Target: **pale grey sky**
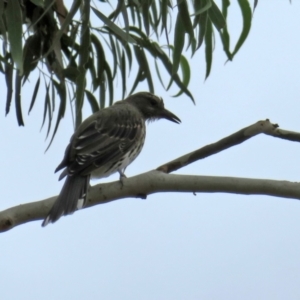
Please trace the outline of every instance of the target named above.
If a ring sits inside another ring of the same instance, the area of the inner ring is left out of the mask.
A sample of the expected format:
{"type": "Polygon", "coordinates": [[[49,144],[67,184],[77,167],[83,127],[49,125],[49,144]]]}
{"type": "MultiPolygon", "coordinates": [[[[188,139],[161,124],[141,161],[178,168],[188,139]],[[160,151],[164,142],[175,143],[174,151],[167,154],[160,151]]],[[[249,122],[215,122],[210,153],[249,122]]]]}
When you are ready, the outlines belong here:
{"type": "MultiPolygon", "coordinates": [[[[226,194],[170,194],[150,195],[147,200],[127,199],[83,210],[43,229],[40,222],[29,223],[2,234],[0,240],[1,298],[6,299],[116,299],[244,299],[249,300],[256,299],[300,299],[300,205],[299,201],[261,196],[245,196],[226,194]]],[[[164,98],[166,106],[182,119],[182,124],[178,125],[164,121],[149,124],[145,146],[140,156],[127,170],[127,177],[155,168],[165,162],[217,140],[259,120],[269,118],[283,128],[300,132],[300,17],[300,1],[296,0],[290,6],[289,1],[259,1],[250,35],[234,61],[226,63],[218,38],[211,75],[205,83],[204,55],[202,50],[191,60],[192,76],[190,88],[196,99],[195,107],[187,97],[171,98],[177,89],[165,93],[156,79],[156,93],[164,98]]],[[[61,159],[73,129],[69,114],[63,121],[53,145],[45,155],[45,130],[39,133],[44,98],[40,95],[39,102],[29,117],[25,115],[26,126],[22,129],[17,126],[14,110],[5,118],[3,101],[0,122],[2,134],[0,210],[23,203],[39,200],[58,194],[62,185],[54,171],[61,159]]],[[[300,145],[266,136],[258,136],[242,144],[180,170],[180,174],[216,175],[300,181],[300,145]]],[[[241,25],[239,11],[233,10],[230,26],[235,37],[241,25]]],[[[23,108],[29,107],[33,86],[28,86],[23,95],[23,108]]],[[[0,83],[3,96],[5,92],[5,80],[1,76],[0,83]]],[[[87,106],[86,116],[91,112],[87,106]]],[[[108,179],[115,180],[117,175],[108,179]]]]}

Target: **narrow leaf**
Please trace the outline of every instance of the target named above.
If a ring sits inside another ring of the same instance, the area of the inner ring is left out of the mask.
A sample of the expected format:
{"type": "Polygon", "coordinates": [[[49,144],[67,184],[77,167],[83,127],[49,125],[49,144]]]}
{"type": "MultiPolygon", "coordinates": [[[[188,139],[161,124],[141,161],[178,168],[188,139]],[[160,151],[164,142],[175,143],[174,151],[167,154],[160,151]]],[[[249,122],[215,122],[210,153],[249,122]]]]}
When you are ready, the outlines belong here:
{"type": "Polygon", "coordinates": [[[166,90],[166,88],[162,79],[159,69],[157,62],[157,60],[155,60],[155,67],[158,77],[159,80],[164,89],[166,90]]]}
{"type": "Polygon", "coordinates": [[[13,89],[13,65],[7,62],[5,64],[5,78],[7,90],[6,103],[6,116],[9,112],[12,99],[13,89]]]}
{"type": "Polygon", "coordinates": [[[30,113],[34,105],[38,91],[40,83],[40,77],[39,77],[35,85],[34,91],[32,97],[30,105],[28,112],[28,114],[30,113]]]}
{"type": "MultiPolygon", "coordinates": [[[[220,34],[223,46],[224,51],[226,54],[229,60],[232,60],[232,55],[230,51],[230,37],[227,26],[225,26],[220,32],[220,34]]],[[[230,1],[228,0],[223,0],[222,5],[222,12],[225,19],[227,19],[227,16],[228,8],[230,5],[230,1]]]]}
{"type": "Polygon", "coordinates": [[[22,48],[22,14],[20,5],[19,1],[15,0],[7,1],[6,15],[6,19],[8,34],[8,38],[10,43],[11,51],[12,56],[17,68],[21,76],[23,72],[22,48]]]}
{"type": "Polygon", "coordinates": [[[49,90],[50,84],[48,83],[47,85],[45,82],[46,87],[46,91],[44,104],[44,108],[43,119],[42,123],[41,128],[42,129],[45,123],[47,112],[49,108],[52,105],[48,104],[50,103],[50,99],[49,90]]]}
{"type": "Polygon", "coordinates": [[[258,3],[258,0],[254,0],[253,13],[256,8],[258,3]]]}
{"type": "Polygon", "coordinates": [[[117,35],[121,38],[122,38],[124,42],[135,43],[135,40],[114,23],[98,10],[93,7],[91,7],[93,11],[99,19],[100,19],[117,35]]]}
{"type": "Polygon", "coordinates": [[[146,1],[144,0],[142,4],[142,12],[143,20],[145,31],[147,35],[148,37],[149,35],[149,31],[150,33],[149,27],[150,29],[149,22],[149,9],[150,9],[149,5],[149,1],[146,1]]]}
{"type": "MultiPolygon", "coordinates": [[[[180,65],[182,72],[182,83],[187,87],[188,87],[190,79],[190,73],[191,75],[189,64],[186,58],[182,55],[180,61],[180,65]]],[[[180,90],[177,94],[172,97],[177,97],[181,95],[183,92],[183,90],[180,90]]]]}
{"type": "Polygon", "coordinates": [[[105,70],[107,79],[106,81],[108,85],[109,95],[109,105],[110,107],[113,103],[114,94],[113,83],[112,73],[108,63],[106,62],[105,66],[105,70]]]}
{"type": "Polygon", "coordinates": [[[65,83],[66,82],[62,81],[58,84],[54,79],[53,81],[54,85],[60,97],[60,104],[59,108],[56,122],[50,142],[45,151],[47,151],[51,145],[55,136],[61,120],[63,117],[65,113],[66,105],[66,88],[65,83]]]}
{"type": "Polygon", "coordinates": [[[218,7],[215,3],[216,2],[212,1],[212,5],[210,9],[208,10],[209,14],[209,17],[212,22],[217,29],[220,30],[226,26],[226,21],[223,16],[222,13],[218,7]]]}
{"type": "Polygon", "coordinates": [[[117,65],[118,61],[117,56],[117,52],[115,43],[113,38],[111,35],[109,36],[111,48],[111,52],[113,56],[113,64],[114,62],[113,71],[113,77],[114,77],[117,71],[117,65]]]}
{"type": "MultiPolygon", "coordinates": [[[[6,3],[4,6],[4,0],[0,0],[0,32],[3,39],[6,44],[7,42],[7,37],[6,33],[7,29],[5,25],[5,17],[4,10],[6,3]]],[[[4,45],[3,48],[4,49],[5,49],[4,45]]]]}
{"type": "Polygon", "coordinates": [[[162,20],[161,25],[162,23],[161,32],[161,34],[164,30],[165,31],[167,35],[167,29],[168,9],[167,1],[160,1],[161,9],[161,16],[162,20]]]}
{"type": "Polygon", "coordinates": [[[160,49],[156,43],[151,43],[150,46],[152,46],[146,49],[148,50],[155,55],[155,57],[159,58],[160,60],[163,64],[170,75],[172,79],[177,85],[180,89],[184,91],[185,94],[189,96],[191,100],[195,103],[193,96],[189,90],[187,88],[182,82],[179,77],[178,74],[172,74],[172,64],[165,52],[164,52],[160,49]]]}
{"type": "Polygon", "coordinates": [[[122,98],[124,99],[126,92],[126,61],[124,52],[123,50],[121,61],[121,70],[122,86],[122,98]]]}
{"type": "Polygon", "coordinates": [[[206,32],[207,21],[208,22],[210,22],[210,20],[208,20],[208,13],[207,11],[205,12],[199,16],[198,36],[198,43],[196,49],[199,49],[201,46],[203,42],[206,32]]]}
{"type": "Polygon", "coordinates": [[[245,41],[250,31],[251,26],[252,14],[251,8],[249,2],[246,0],[238,0],[239,5],[242,12],[243,22],[243,28],[241,34],[233,51],[232,56],[233,57],[238,51],[241,47],[245,41]]]}
{"type": "Polygon", "coordinates": [[[16,72],[15,83],[15,98],[16,114],[19,127],[20,126],[24,126],[24,123],[22,114],[21,99],[21,83],[22,77],[17,73],[16,72]]]}
{"type": "Polygon", "coordinates": [[[154,93],[154,87],[153,85],[151,73],[146,56],[144,50],[139,47],[135,46],[134,48],[137,60],[139,64],[140,68],[143,72],[143,76],[147,79],[148,86],[151,93],[154,93]]]}
{"type": "Polygon", "coordinates": [[[198,10],[193,14],[190,16],[196,16],[202,14],[207,11],[209,10],[209,9],[212,5],[212,1],[210,0],[208,0],[206,4],[201,8],[198,10]]]}
{"type": "Polygon", "coordinates": [[[44,6],[44,1],[42,0],[31,0],[29,1],[36,5],[43,8],[44,6]]]}
{"type": "Polygon", "coordinates": [[[133,84],[131,91],[130,90],[129,95],[131,95],[135,90],[138,84],[144,80],[145,78],[144,74],[143,76],[143,71],[140,67],[139,70],[137,74],[136,78],[133,84]]]}
{"type": "Polygon", "coordinates": [[[97,56],[97,80],[100,81],[102,77],[106,60],[105,53],[101,43],[98,39],[93,33],[91,36],[91,41],[95,48],[97,56]]]}
{"type": "Polygon", "coordinates": [[[93,94],[87,90],[85,90],[85,93],[87,97],[89,103],[91,107],[93,113],[94,113],[100,110],[100,108],[98,104],[97,100],[93,94]]]}
{"type": "Polygon", "coordinates": [[[132,58],[131,47],[130,49],[129,45],[126,45],[124,48],[126,53],[129,65],[129,72],[130,72],[132,65],[132,58]]]}
{"type": "Polygon", "coordinates": [[[205,36],[205,48],[206,66],[206,74],[205,79],[207,79],[210,73],[212,64],[213,48],[213,34],[212,23],[210,22],[207,23],[207,28],[205,36]]]}
{"type": "MultiPolygon", "coordinates": [[[[105,80],[103,79],[100,84],[99,91],[99,97],[100,107],[101,109],[105,108],[105,90],[106,92],[105,84],[105,80]]],[[[106,79],[106,72],[104,76],[106,79]]]]}
{"type": "Polygon", "coordinates": [[[188,8],[187,1],[185,0],[177,0],[178,10],[178,15],[180,15],[183,21],[183,28],[184,26],[186,33],[190,36],[191,40],[193,36],[194,36],[192,23],[191,20],[188,8]]]}
{"type": "Polygon", "coordinates": [[[192,48],[192,54],[194,54],[196,47],[196,40],[195,42],[193,27],[191,19],[189,13],[187,2],[186,0],[177,0],[178,8],[178,15],[180,15],[182,20],[182,24],[185,29],[185,32],[188,34],[189,38],[189,42],[187,47],[188,49],[191,44],[192,48]]]}
{"type": "Polygon", "coordinates": [[[36,34],[28,37],[25,43],[23,53],[23,84],[24,84],[28,77],[31,71],[33,71],[36,67],[39,61],[39,59],[41,51],[41,40],[40,35],[36,34]]]}
{"type": "Polygon", "coordinates": [[[185,39],[185,31],[182,19],[179,13],[177,16],[175,27],[174,36],[174,42],[173,61],[172,74],[176,74],[177,73],[180,62],[180,59],[184,45],[185,39]]]}

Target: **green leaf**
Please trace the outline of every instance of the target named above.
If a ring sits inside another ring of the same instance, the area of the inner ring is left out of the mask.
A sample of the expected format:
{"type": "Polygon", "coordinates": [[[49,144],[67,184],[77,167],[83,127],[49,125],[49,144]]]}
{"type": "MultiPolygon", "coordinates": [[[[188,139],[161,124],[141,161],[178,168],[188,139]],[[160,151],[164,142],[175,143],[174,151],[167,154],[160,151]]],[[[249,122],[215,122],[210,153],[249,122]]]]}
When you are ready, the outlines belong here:
{"type": "MultiPolygon", "coordinates": [[[[46,91],[44,104],[44,108],[43,119],[42,123],[41,128],[42,129],[45,123],[47,112],[49,108],[50,106],[51,108],[50,99],[49,90],[50,84],[48,83],[47,85],[45,82],[46,86],[46,91]]],[[[50,120],[49,121],[50,123],[50,120]]]]}
{"type": "Polygon", "coordinates": [[[143,71],[140,67],[139,70],[137,74],[136,78],[133,84],[131,91],[130,90],[129,95],[131,95],[135,90],[138,84],[144,80],[145,78],[144,74],[143,76],[143,71]]]}
{"type": "Polygon", "coordinates": [[[23,115],[22,117],[21,99],[21,83],[22,77],[17,73],[16,72],[15,83],[15,96],[16,114],[19,127],[20,126],[24,126],[23,115]]]}
{"type": "MultiPolygon", "coordinates": [[[[182,82],[184,85],[184,86],[188,87],[190,79],[190,73],[191,75],[189,64],[187,59],[182,55],[180,61],[180,65],[182,72],[182,82]]],[[[180,96],[183,92],[183,90],[180,90],[177,94],[172,97],[176,97],[180,96]]]]}
{"type": "MultiPolygon", "coordinates": [[[[220,31],[220,35],[222,42],[224,51],[226,54],[229,60],[232,60],[232,55],[230,51],[230,37],[227,26],[226,26],[220,31]]],[[[222,12],[225,19],[227,19],[228,8],[230,5],[230,1],[228,0],[223,0],[222,3],[222,12]]]]}
{"type": "Polygon", "coordinates": [[[185,39],[185,30],[181,16],[178,13],[175,26],[174,37],[174,42],[173,61],[172,74],[176,74],[177,73],[180,62],[180,59],[184,45],[185,39]]]}
{"type": "Polygon", "coordinates": [[[61,120],[64,116],[66,107],[66,88],[65,83],[66,82],[62,81],[59,83],[57,83],[54,79],[53,81],[54,85],[60,97],[60,104],[59,108],[56,122],[54,130],[50,141],[48,147],[47,145],[46,151],[48,150],[52,143],[58,128],[61,120]]]}
{"type": "Polygon", "coordinates": [[[132,55],[130,47],[127,45],[124,47],[126,55],[128,60],[129,66],[129,72],[130,72],[132,65],[132,55]]]}
{"type": "Polygon", "coordinates": [[[164,30],[165,31],[167,35],[167,22],[168,8],[167,1],[160,1],[161,9],[161,17],[162,19],[161,26],[162,24],[161,29],[161,34],[164,30]]]}
{"type": "Polygon", "coordinates": [[[216,5],[214,1],[212,1],[212,5],[210,9],[208,11],[209,13],[209,17],[212,22],[217,29],[220,30],[226,26],[226,21],[223,16],[217,5],[216,5]]]}
{"type": "Polygon", "coordinates": [[[121,9],[122,13],[123,19],[125,25],[126,33],[128,36],[129,20],[128,14],[125,3],[123,0],[119,0],[119,3],[122,3],[122,11],[121,9]]]}
{"type": "Polygon", "coordinates": [[[208,20],[208,13],[207,11],[205,12],[199,16],[198,36],[198,43],[196,49],[199,49],[201,46],[203,42],[206,32],[206,27],[208,22],[210,22],[210,20],[208,20]]]}
{"type": "Polygon", "coordinates": [[[113,80],[112,73],[108,63],[106,61],[105,67],[105,71],[107,80],[106,81],[108,85],[109,95],[109,105],[110,107],[113,103],[114,97],[113,80]]]}
{"type": "Polygon", "coordinates": [[[105,93],[106,89],[105,88],[105,82],[104,80],[100,83],[99,92],[99,97],[100,109],[106,108],[105,107],[105,93]]]}
{"type": "Polygon", "coordinates": [[[106,60],[105,53],[101,43],[97,37],[93,34],[91,36],[91,41],[95,48],[97,56],[97,80],[100,81],[102,77],[104,72],[104,68],[106,60]]]}
{"type": "Polygon", "coordinates": [[[4,0],[0,0],[0,33],[2,37],[5,42],[6,43],[7,43],[7,39],[6,32],[7,29],[5,25],[4,19],[5,17],[4,10],[6,3],[4,6],[4,0]]]}
{"type": "Polygon", "coordinates": [[[79,72],[78,68],[72,66],[68,66],[68,67],[64,69],[62,73],[64,78],[68,78],[70,80],[75,83],[77,79],[78,75],[79,77],[79,72]]]}
{"type": "Polygon", "coordinates": [[[7,2],[6,15],[6,19],[8,34],[8,38],[10,43],[11,51],[12,56],[20,75],[22,75],[23,71],[22,47],[22,14],[20,5],[18,0],[12,0],[7,2]]]}
{"type": "Polygon", "coordinates": [[[256,8],[258,3],[258,0],[254,0],[253,13],[256,8]]]}
{"type": "Polygon", "coordinates": [[[178,10],[178,16],[179,14],[182,20],[182,24],[184,28],[186,33],[188,34],[189,38],[188,49],[191,44],[192,48],[192,53],[193,55],[196,47],[196,40],[195,42],[193,27],[189,13],[187,2],[186,0],[177,0],[178,10]]]}
{"type": "Polygon", "coordinates": [[[144,26],[147,36],[149,36],[150,29],[148,28],[150,28],[149,23],[149,9],[150,9],[149,5],[149,1],[145,0],[142,3],[142,13],[144,26]]]}
{"type": "Polygon", "coordinates": [[[31,0],[29,1],[36,5],[42,8],[44,7],[44,0],[31,0]]]}
{"type": "Polygon", "coordinates": [[[112,73],[113,75],[114,78],[117,71],[117,62],[118,64],[117,54],[116,45],[112,36],[110,34],[109,36],[111,48],[111,53],[113,56],[113,64],[114,62],[113,71],[112,73]]]}
{"type": "Polygon", "coordinates": [[[206,4],[201,8],[198,10],[193,14],[190,16],[196,16],[202,14],[207,11],[209,10],[209,9],[212,5],[212,1],[210,0],[208,0],[206,4]]]}
{"type": "Polygon", "coordinates": [[[213,50],[213,32],[212,23],[210,22],[207,23],[207,28],[205,36],[205,48],[206,66],[206,74],[205,79],[207,79],[210,73],[212,64],[213,50]]]}
{"type": "Polygon", "coordinates": [[[118,2],[118,6],[120,6],[120,10],[121,10],[126,32],[125,30],[127,37],[129,34],[129,19],[125,3],[123,0],[119,0],[118,2]]]}
{"type": "MultiPolygon", "coordinates": [[[[93,91],[95,91],[99,86],[100,85],[100,81],[98,79],[94,63],[95,60],[94,57],[90,57],[90,58],[87,65],[86,66],[87,68],[90,72],[92,83],[93,91]]],[[[91,55],[94,56],[93,50],[92,52],[91,50],[91,55]]]]}
{"type": "Polygon", "coordinates": [[[238,3],[242,12],[243,20],[243,28],[241,34],[233,51],[232,56],[233,57],[238,51],[241,47],[245,41],[250,31],[251,26],[252,14],[251,8],[249,2],[246,0],[238,0],[238,3]]]}
{"type": "Polygon", "coordinates": [[[30,105],[28,112],[28,114],[30,113],[34,105],[38,91],[40,83],[40,77],[39,77],[36,83],[32,97],[30,105]]]}
{"type": "Polygon", "coordinates": [[[13,82],[12,84],[13,77],[13,65],[10,63],[6,62],[5,65],[5,78],[7,90],[6,103],[6,112],[5,110],[6,116],[9,112],[12,99],[13,89],[13,82]]]}
{"type": "MultiPolygon", "coordinates": [[[[60,29],[55,33],[55,37],[52,43],[52,45],[44,55],[44,57],[46,57],[52,52],[54,48],[60,40],[65,34],[64,34],[71,23],[75,15],[78,11],[82,2],[81,0],[74,0],[72,3],[72,5],[60,29]]],[[[52,11],[51,6],[52,8],[52,0],[50,0],[51,2],[46,5],[47,9],[52,11]]],[[[90,3],[88,2],[83,2],[88,4],[90,3]]],[[[83,12],[82,15],[84,15],[83,12]]]]}
{"type": "Polygon", "coordinates": [[[157,60],[155,60],[155,67],[158,77],[159,80],[164,89],[166,90],[166,88],[162,79],[159,69],[157,62],[157,60]]]}
{"type": "Polygon", "coordinates": [[[223,16],[225,19],[226,20],[227,20],[228,8],[230,5],[230,0],[222,0],[222,12],[223,16]]]}
{"type": "Polygon", "coordinates": [[[85,93],[87,97],[89,103],[91,107],[93,113],[94,113],[100,110],[100,108],[98,104],[97,100],[93,94],[87,90],[85,90],[85,93]]]}
{"type": "Polygon", "coordinates": [[[178,15],[180,15],[183,22],[182,22],[186,32],[191,38],[194,36],[192,23],[191,20],[189,13],[187,2],[186,0],[177,0],[178,10],[178,15]]]}
{"type": "Polygon", "coordinates": [[[135,41],[130,35],[125,32],[119,27],[109,19],[103,14],[99,11],[93,7],[91,7],[93,11],[99,19],[100,19],[117,35],[125,42],[131,43],[135,43],[135,41]]]}
{"type": "Polygon", "coordinates": [[[78,69],[79,73],[76,79],[76,91],[75,96],[76,94],[75,105],[75,128],[78,128],[82,121],[82,110],[84,99],[84,92],[86,88],[86,82],[87,84],[86,78],[87,68],[86,68],[90,58],[90,54],[89,56],[91,38],[89,25],[90,19],[90,2],[85,0],[82,4],[81,11],[82,32],[80,38],[79,60],[78,69]]]}
{"type": "Polygon", "coordinates": [[[151,17],[150,19],[151,25],[154,30],[156,35],[156,39],[157,39],[159,38],[158,33],[159,35],[158,29],[160,28],[158,28],[160,20],[160,18],[158,18],[158,14],[157,10],[156,1],[152,1],[151,6],[151,17]]]}
{"type": "Polygon", "coordinates": [[[28,37],[25,43],[23,53],[23,85],[27,79],[29,75],[36,67],[39,61],[41,50],[41,40],[40,35],[36,34],[28,37]]]}
{"type": "MultiPolygon", "coordinates": [[[[50,131],[52,122],[52,118],[53,114],[52,114],[54,107],[51,109],[51,106],[50,95],[48,92],[48,98],[46,102],[47,104],[48,120],[48,126],[46,135],[46,139],[48,138],[50,131]]],[[[52,86],[52,90],[53,88],[53,81],[51,85],[52,86]]],[[[53,96],[53,91],[52,92],[52,98],[53,96]]],[[[53,97],[52,99],[52,104],[53,102],[53,97]]]]}
{"type": "Polygon", "coordinates": [[[122,52],[121,65],[121,70],[122,86],[122,96],[123,100],[125,98],[126,88],[126,61],[124,51],[122,52]]]}
{"type": "Polygon", "coordinates": [[[144,75],[140,77],[140,79],[143,77],[147,79],[149,90],[152,93],[154,93],[154,87],[153,85],[151,73],[146,56],[144,50],[137,46],[134,46],[136,57],[140,67],[140,71],[141,69],[143,73],[142,75],[144,75]]]}
{"type": "MultiPolygon", "coordinates": [[[[120,70],[121,68],[121,61],[122,57],[121,59],[122,55],[121,52],[122,52],[121,50],[120,43],[116,43],[117,57],[117,64],[120,70]]],[[[116,74],[114,74],[113,79],[115,78],[116,74]]]]}
{"type": "MultiPolygon", "coordinates": [[[[169,58],[163,50],[154,42],[147,45],[147,50],[155,57],[159,58],[165,67],[165,68],[170,75],[171,77],[171,82],[174,81],[181,90],[183,90],[186,95],[188,95],[193,102],[195,104],[194,99],[191,93],[188,89],[182,82],[178,74],[172,74],[172,64],[169,58]]],[[[170,48],[172,49],[171,45],[170,48]]]]}

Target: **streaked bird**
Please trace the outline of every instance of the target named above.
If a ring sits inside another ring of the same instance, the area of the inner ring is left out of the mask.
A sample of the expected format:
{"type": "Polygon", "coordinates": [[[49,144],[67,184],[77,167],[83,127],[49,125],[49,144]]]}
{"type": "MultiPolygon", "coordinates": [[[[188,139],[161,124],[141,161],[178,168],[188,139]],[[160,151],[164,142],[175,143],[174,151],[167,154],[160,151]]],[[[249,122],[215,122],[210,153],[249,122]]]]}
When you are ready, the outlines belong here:
{"type": "Polygon", "coordinates": [[[71,138],[63,159],[54,172],[64,169],[58,180],[67,177],[61,191],[49,213],[41,225],[45,227],[48,223],[57,221],[61,216],[70,214],[77,210],[78,204],[80,199],[85,200],[90,177],[97,178],[107,177],[116,172],[120,173],[120,179],[125,176],[124,172],[126,168],[140,153],[144,144],[146,131],[145,121],[150,120],[157,120],[163,118],[176,123],[181,123],[180,119],[175,115],[164,108],[164,104],[162,99],[148,92],[140,92],[130,96],[123,101],[119,101],[107,108],[101,110],[88,117],[77,129],[71,138]]]}

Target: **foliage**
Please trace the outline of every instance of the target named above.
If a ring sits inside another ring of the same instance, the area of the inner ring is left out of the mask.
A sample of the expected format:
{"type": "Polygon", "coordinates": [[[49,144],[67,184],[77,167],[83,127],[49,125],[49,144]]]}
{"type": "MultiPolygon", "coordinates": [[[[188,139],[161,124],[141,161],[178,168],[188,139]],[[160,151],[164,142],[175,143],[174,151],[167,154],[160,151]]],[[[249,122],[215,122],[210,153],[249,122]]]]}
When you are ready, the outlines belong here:
{"type": "MultiPolygon", "coordinates": [[[[189,63],[182,53],[187,51],[193,56],[203,44],[205,48],[206,71],[205,78],[210,75],[216,32],[219,36],[228,60],[232,60],[246,39],[251,26],[252,10],[248,0],[236,0],[240,7],[243,21],[241,35],[231,51],[227,18],[230,0],[221,0],[220,8],[213,0],[176,1],[164,0],[157,1],[149,0],[119,0],[110,14],[104,14],[104,7],[109,1],[104,0],[96,2],[74,0],[68,13],[62,0],[18,0],[14,1],[0,0],[0,35],[3,46],[0,55],[0,71],[4,76],[7,88],[6,107],[6,114],[9,113],[14,96],[18,125],[24,125],[21,95],[22,86],[27,82],[32,71],[37,70],[39,74],[33,90],[29,112],[34,106],[41,83],[45,85],[43,125],[48,121],[47,137],[52,129],[51,143],[66,110],[67,99],[72,100],[75,113],[75,126],[80,125],[82,118],[82,109],[85,98],[93,111],[112,104],[114,97],[114,89],[117,78],[121,78],[123,97],[134,92],[139,84],[146,80],[150,92],[155,92],[149,65],[154,62],[156,72],[163,86],[162,71],[169,73],[169,82],[166,87],[167,91],[174,83],[179,89],[178,96],[184,93],[194,102],[193,96],[188,88],[190,77],[189,63]],[[135,78],[133,85],[128,89],[128,72],[135,78]],[[58,107],[55,125],[52,124],[56,107],[58,107]],[[91,78],[91,87],[87,88],[87,78],[91,78]],[[137,64],[138,68],[132,68],[133,63],[137,64]]],[[[258,0],[254,0],[254,8],[258,0]]]]}

